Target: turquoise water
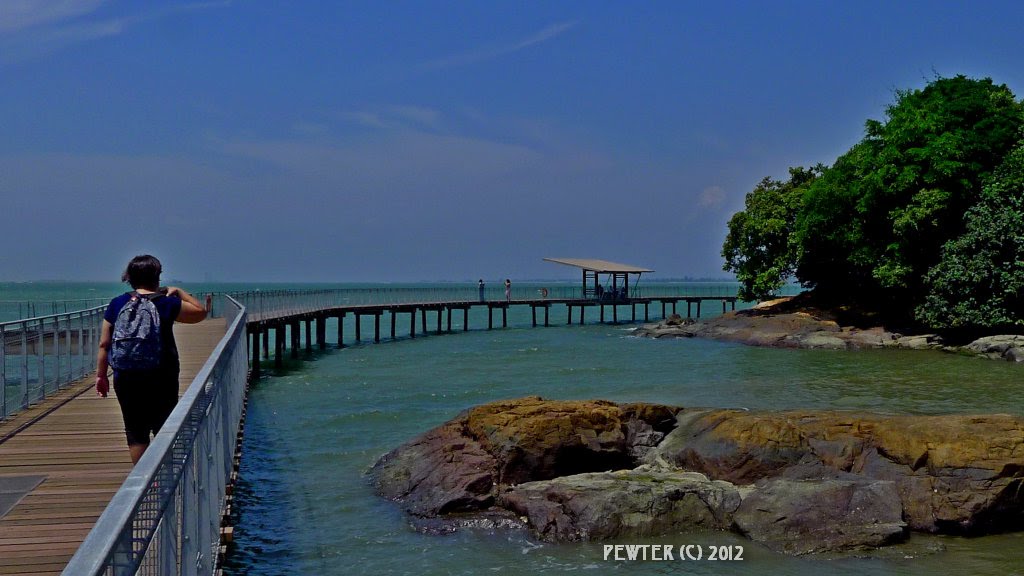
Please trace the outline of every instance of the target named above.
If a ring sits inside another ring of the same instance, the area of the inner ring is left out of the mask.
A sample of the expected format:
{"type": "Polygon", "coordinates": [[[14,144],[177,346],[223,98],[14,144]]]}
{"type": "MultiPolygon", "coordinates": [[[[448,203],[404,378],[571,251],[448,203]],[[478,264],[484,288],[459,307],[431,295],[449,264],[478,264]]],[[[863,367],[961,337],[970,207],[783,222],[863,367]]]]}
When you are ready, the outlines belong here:
{"type": "MultiPolygon", "coordinates": [[[[567,572],[650,574],[1000,574],[1021,574],[1024,569],[1024,533],[969,539],[916,536],[907,544],[862,556],[792,558],[769,552],[735,535],[719,532],[671,535],[627,542],[745,547],[742,562],[615,562],[603,560],[602,544],[542,544],[522,531],[475,529],[444,536],[423,535],[412,530],[399,507],[374,495],[365,472],[382,454],[469,407],[492,400],[533,395],[563,399],[603,398],[616,401],[651,401],[686,406],[736,407],[755,409],[832,408],[901,413],[994,412],[1024,413],[1021,366],[933,352],[887,351],[838,352],[763,349],[703,340],[649,340],[630,337],[626,325],[565,326],[564,308],[555,307],[550,328],[529,328],[529,309],[510,312],[510,329],[487,331],[484,311],[470,315],[471,332],[362,345],[318,353],[262,378],[251,393],[235,512],[237,543],[228,559],[227,573],[255,575],[312,574],[547,574],[567,572]]],[[[461,329],[461,314],[455,314],[455,330],[461,329]]],[[[350,318],[346,338],[352,339],[350,318]]]]}

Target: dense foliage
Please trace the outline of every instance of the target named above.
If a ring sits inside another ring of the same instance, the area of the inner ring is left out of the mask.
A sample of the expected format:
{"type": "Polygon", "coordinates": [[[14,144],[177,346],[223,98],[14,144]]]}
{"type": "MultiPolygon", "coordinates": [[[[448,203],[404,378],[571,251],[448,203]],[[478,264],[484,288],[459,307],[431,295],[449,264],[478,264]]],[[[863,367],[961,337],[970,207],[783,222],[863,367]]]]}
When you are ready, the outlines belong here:
{"type": "Polygon", "coordinates": [[[818,166],[808,170],[801,168],[791,168],[788,182],[765,177],[745,199],[745,209],[733,215],[728,225],[729,232],[721,253],[726,261],[725,269],[734,271],[741,284],[740,297],[745,300],[765,299],[776,293],[795,272],[797,251],[793,232],[797,215],[801,209],[807,185],[820,175],[824,167],[818,166]]]}
{"type": "Polygon", "coordinates": [[[746,209],[733,217],[723,250],[725,269],[736,272],[747,295],[762,298],[791,274],[814,291],[820,299],[873,309],[891,319],[910,321],[913,314],[923,324],[941,328],[1020,323],[1019,301],[993,292],[1019,286],[1019,251],[1014,259],[1008,233],[1022,218],[1000,214],[1014,203],[1006,197],[1021,194],[1010,152],[1021,139],[1024,107],[1005,85],[961,76],[936,79],[920,90],[898,91],[884,121],[868,120],[865,137],[828,168],[812,170],[791,169],[791,175],[810,173],[810,178],[783,183],[765,179],[748,195],[746,209]],[[1003,278],[997,282],[981,282],[977,276],[990,273],[1003,278]],[[979,255],[980,244],[995,241],[999,246],[979,255]],[[986,270],[978,258],[998,259],[986,270]],[[999,228],[1001,237],[987,236],[999,228]]]}
{"type": "Polygon", "coordinates": [[[943,246],[941,261],[924,277],[928,292],[924,303],[918,307],[917,317],[928,326],[947,329],[995,328],[1002,329],[1024,326],[1024,147],[1018,147],[1008,156],[990,183],[984,187],[980,200],[966,213],[966,232],[943,246]]]}

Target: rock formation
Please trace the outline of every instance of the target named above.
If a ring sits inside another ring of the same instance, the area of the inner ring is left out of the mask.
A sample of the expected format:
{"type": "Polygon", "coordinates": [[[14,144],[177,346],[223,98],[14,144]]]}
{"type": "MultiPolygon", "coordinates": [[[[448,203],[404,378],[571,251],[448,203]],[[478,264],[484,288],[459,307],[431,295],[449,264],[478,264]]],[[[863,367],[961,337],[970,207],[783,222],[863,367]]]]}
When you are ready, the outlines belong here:
{"type": "Polygon", "coordinates": [[[776,550],[797,554],[876,547],[902,540],[909,529],[939,533],[977,534],[1024,529],[1024,419],[1007,415],[896,416],[822,411],[756,412],[688,409],[652,404],[619,404],[603,401],[549,401],[533,397],[478,406],[383,456],[370,472],[379,494],[399,502],[420,524],[433,526],[449,517],[465,523],[467,513],[520,521],[542,539],[560,541],[652,536],[694,529],[733,529],[776,550]]]}

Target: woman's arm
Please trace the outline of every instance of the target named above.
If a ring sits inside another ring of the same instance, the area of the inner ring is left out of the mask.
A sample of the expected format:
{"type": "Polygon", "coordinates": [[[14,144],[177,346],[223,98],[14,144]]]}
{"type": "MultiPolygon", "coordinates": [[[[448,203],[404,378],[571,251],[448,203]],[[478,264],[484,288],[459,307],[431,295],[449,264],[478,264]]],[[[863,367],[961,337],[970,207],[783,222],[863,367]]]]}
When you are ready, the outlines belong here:
{"type": "Polygon", "coordinates": [[[167,296],[178,296],[182,301],[182,306],[179,314],[177,320],[179,322],[191,324],[200,322],[207,317],[207,308],[202,304],[193,296],[179,287],[168,287],[167,296]]]}
{"type": "Polygon", "coordinates": [[[107,397],[109,389],[109,384],[108,373],[109,369],[108,356],[112,338],[112,324],[104,319],[102,323],[100,339],[97,356],[97,368],[96,387],[97,395],[107,397]]]}

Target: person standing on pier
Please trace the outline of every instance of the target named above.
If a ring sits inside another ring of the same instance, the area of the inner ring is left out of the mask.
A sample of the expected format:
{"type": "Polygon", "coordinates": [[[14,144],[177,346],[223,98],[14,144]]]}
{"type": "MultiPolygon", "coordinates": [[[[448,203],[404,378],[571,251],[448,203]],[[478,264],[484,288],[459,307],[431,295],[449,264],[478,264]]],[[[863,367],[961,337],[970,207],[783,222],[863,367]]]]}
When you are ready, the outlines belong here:
{"type": "Polygon", "coordinates": [[[482,304],[485,300],[485,283],[482,278],[478,282],[479,296],[479,300],[482,304]]]}
{"type": "Polygon", "coordinates": [[[159,283],[162,266],[158,259],[149,255],[140,255],[130,261],[122,277],[133,290],[112,299],[104,315],[97,359],[96,391],[99,396],[106,397],[109,390],[108,368],[113,367],[113,383],[122,414],[129,451],[133,464],[137,463],[149,445],[151,434],[155,435],[172,411],[178,400],[179,359],[173,332],[173,322],[197,323],[206,318],[208,310],[192,295],[178,287],[161,288],[159,283]]]}
{"type": "Polygon", "coordinates": [[[511,293],[511,283],[510,279],[506,278],[505,283],[505,290],[506,304],[510,303],[511,293]]]}

